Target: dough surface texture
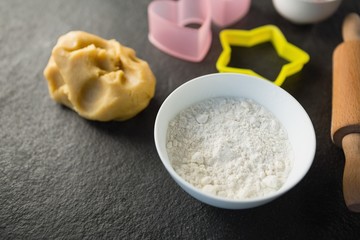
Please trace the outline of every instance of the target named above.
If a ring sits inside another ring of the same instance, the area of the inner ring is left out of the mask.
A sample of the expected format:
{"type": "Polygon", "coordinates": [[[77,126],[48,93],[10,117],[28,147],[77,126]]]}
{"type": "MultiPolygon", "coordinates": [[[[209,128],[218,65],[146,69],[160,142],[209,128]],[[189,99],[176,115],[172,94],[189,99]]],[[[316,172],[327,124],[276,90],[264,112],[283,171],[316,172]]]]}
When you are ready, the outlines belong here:
{"type": "Polygon", "coordinates": [[[137,58],[134,50],[124,46],[115,40],[106,40],[94,35],[84,32],[78,31],[74,31],[61,36],[53,49],[48,63],[44,71],[44,75],[47,80],[50,95],[53,100],[66,106],[74,110],[81,116],[87,119],[101,121],[119,120],[122,121],[132,118],[148,106],[155,93],[156,80],[147,62],[137,58]]]}

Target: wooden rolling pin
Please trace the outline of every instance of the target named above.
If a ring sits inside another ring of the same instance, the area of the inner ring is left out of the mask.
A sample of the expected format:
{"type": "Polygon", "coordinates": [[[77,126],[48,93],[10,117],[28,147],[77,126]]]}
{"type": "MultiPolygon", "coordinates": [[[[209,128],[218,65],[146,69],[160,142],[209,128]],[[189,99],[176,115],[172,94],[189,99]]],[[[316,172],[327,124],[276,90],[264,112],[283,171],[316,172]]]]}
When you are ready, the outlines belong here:
{"type": "Polygon", "coordinates": [[[333,56],[333,88],[332,111],[331,136],[334,143],[338,146],[343,148],[345,155],[345,165],[343,179],[343,192],[345,202],[349,210],[356,212],[360,212],[360,18],[357,14],[351,13],[345,19],[343,25],[343,36],[344,42],[339,45],[334,51],[333,56]]]}

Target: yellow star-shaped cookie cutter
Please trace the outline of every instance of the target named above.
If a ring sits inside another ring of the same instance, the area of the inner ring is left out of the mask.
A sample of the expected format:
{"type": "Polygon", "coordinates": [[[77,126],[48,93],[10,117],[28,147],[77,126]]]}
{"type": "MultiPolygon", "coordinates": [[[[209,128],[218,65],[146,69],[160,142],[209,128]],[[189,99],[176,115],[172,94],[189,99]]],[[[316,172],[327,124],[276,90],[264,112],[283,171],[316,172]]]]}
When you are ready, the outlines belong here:
{"type": "Polygon", "coordinates": [[[280,87],[287,77],[299,72],[310,59],[309,55],[305,52],[287,41],[280,29],[273,25],[266,25],[248,31],[246,30],[224,30],[220,32],[220,39],[223,50],[217,61],[216,66],[219,72],[229,72],[242,73],[257,76],[266,79],[250,69],[245,69],[228,66],[231,58],[231,46],[236,46],[251,47],[266,42],[271,42],[275,49],[278,55],[288,61],[288,64],[283,65],[279,74],[273,83],[280,87]]]}

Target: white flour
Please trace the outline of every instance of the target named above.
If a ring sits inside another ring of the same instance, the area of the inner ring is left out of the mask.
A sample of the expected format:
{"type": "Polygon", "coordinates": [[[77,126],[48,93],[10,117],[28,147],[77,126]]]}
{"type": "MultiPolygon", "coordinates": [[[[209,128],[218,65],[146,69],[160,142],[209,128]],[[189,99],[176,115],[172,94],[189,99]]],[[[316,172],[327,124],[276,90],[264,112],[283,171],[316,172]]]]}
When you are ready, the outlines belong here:
{"type": "Polygon", "coordinates": [[[278,120],[266,109],[251,99],[228,98],[212,98],[194,105],[178,114],[169,124],[167,135],[167,151],[174,170],[183,178],[192,185],[206,192],[230,199],[245,199],[263,196],[276,191],[281,188],[288,176],[292,165],[292,149],[286,131],[278,120]]]}

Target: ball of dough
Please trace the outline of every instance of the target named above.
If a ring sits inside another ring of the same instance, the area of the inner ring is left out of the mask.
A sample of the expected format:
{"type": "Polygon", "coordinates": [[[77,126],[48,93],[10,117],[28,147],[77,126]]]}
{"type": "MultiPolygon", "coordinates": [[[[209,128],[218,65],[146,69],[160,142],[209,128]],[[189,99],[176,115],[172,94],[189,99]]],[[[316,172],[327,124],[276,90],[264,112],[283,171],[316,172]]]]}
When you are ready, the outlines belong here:
{"type": "Polygon", "coordinates": [[[48,86],[51,97],[57,102],[65,105],[72,109],[86,119],[102,121],[117,120],[126,120],[133,117],[147,107],[152,97],[154,96],[156,80],[147,62],[137,58],[134,50],[124,46],[115,40],[106,40],[94,35],[84,32],[78,31],[74,31],[61,36],[53,49],[49,62],[44,71],[44,75],[48,82],[48,86]]]}

